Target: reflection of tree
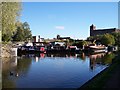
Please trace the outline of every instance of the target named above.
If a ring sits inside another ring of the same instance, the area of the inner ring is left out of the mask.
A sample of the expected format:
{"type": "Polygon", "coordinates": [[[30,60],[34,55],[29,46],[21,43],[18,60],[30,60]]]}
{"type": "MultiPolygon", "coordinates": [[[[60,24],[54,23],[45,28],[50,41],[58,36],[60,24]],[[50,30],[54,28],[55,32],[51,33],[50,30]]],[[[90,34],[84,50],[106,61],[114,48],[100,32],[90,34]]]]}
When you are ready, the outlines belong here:
{"type": "Polygon", "coordinates": [[[91,55],[90,58],[90,69],[94,70],[93,69],[95,68],[96,64],[103,64],[101,65],[111,64],[113,59],[115,56],[115,54],[113,53],[106,53],[108,54],[103,54],[99,55],[101,54],[91,55]]]}
{"type": "Polygon", "coordinates": [[[83,54],[80,54],[80,58],[81,60],[85,60],[86,58],[85,53],[81,53],[83,54]]]}
{"type": "MultiPolygon", "coordinates": [[[[13,80],[11,80],[3,76],[2,87],[3,88],[15,88],[16,86],[13,80]]],[[[4,74],[3,73],[3,75],[4,75],[4,74]]]]}
{"type": "MultiPolygon", "coordinates": [[[[10,62],[4,62],[2,65],[2,88],[15,88],[15,84],[14,81],[9,79],[9,74],[10,76],[9,72],[10,74],[10,62]]],[[[10,58],[4,58],[6,59],[10,61],[10,58]]]]}
{"type": "MultiPolygon", "coordinates": [[[[23,57],[25,58],[19,59],[17,61],[17,66],[14,67],[9,64],[11,64],[10,60],[9,62],[4,64],[3,67],[2,75],[2,79],[3,83],[2,81],[2,87],[5,88],[15,88],[16,87],[15,82],[15,80],[18,78],[14,78],[17,76],[15,76],[17,73],[20,74],[26,74],[28,71],[30,67],[32,61],[31,58],[23,57]],[[10,72],[14,73],[12,74],[14,75],[10,75],[10,72]]],[[[19,79],[19,74],[18,76],[19,79]]]]}
{"type": "Polygon", "coordinates": [[[115,56],[115,54],[113,53],[108,53],[103,57],[102,62],[104,64],[111,64],[113,59],[115,56]]]}
{"type": "Polygon", "coordinates": [[[16,70],[18,73],[25,74],[27,73],[30,67],[32,61],[31,58],[25,57],[19,60],[18,58],[18,60],[17,66],[16,70]]]}

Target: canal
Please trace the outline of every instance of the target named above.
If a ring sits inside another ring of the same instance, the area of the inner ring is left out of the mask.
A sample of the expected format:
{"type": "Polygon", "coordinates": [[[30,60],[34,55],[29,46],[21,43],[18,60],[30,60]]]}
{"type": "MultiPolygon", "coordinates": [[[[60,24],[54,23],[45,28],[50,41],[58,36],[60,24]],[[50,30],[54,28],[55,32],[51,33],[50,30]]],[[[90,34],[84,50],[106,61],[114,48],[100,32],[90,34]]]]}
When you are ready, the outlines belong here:
{"type": "Polygon", "coordinates": [[[7,62],[3,62],[2,67],[2,87],[5,88],[78,88],[81,86],[93,77],[99,73],[107,67],[112,63],[112,60],[115,56],[115,54],[111,53],[103,53],[95,54],[89,55],[91,54],[85,55],[84,53],[78,54],[44,54],[40,53],[42,54],[34,54],[24,55],[12,58],[7,62]]]}

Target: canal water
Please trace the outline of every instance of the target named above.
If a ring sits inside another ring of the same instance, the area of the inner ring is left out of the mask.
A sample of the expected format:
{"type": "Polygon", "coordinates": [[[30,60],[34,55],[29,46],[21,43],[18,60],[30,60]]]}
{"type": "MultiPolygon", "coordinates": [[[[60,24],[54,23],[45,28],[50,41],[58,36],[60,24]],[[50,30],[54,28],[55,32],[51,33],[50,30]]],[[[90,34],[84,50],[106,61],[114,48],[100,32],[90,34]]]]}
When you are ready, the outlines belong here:
{"type": "Polygon", "coordinates": [[[113,59],[115,55],[112,53],[102,53],[89,55],[85,55],[84,53],[80,54],[39,54],[34,55],[36,54],[23,55],[18,57],[10,58],[12,59],[8,62],[3,62],[2,67],[2,87],[5,88],[78,88],[81,86],[93,77],[99,73],[111,64],[113,59]]]}

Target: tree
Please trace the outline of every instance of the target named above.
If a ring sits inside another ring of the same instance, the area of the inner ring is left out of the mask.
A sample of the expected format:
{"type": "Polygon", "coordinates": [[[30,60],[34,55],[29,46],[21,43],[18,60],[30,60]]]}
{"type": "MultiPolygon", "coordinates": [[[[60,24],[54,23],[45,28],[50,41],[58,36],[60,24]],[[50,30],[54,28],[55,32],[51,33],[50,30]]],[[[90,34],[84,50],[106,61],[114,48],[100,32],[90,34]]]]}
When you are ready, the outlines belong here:
{"type": "Polygon", "coordinates": [[[24,22],[23,25],[23,29],[26,30],[30,30],[30,27],[28,23],[26,22],[24,22]]]}
{"type": "Polygon", "coordinates": [[[117,32],[112,33],[112,34],[114,37],[115,41],[115,45],[116,45],[120,46],[120,32],[115,33],[117,32]]]}
{"type": "Polygon", "coordinates": [[[18,26],[17,31],[13,38],[13,41],[23,41],[24,39],[24,31],[20,26],[19,28],[18,26]]]}
{"type": "Polygon", "coordinates": [[[94,41],[98,41],[101,40],[101,39],[103,35],[97,35],[95,36],[91,36],[87,38],[87,40],[92,41],[94,44],[94,41]]]}
{"type": "Polygon", "coordinates": [[[109,45],[114,45],[115,44],[115,40],[113,35],[109,34],[104,34],[101,39],[101,43],[104,45],[108,46],[109,45]]]}
{"type": "Polygon", "coordinates": [[[21,23],[22,22],[17,22],[16,25],[17,29],[16,32],[13,37],[13,41],[29,41],[27,40],[32,39],[32,36],[29,25],[27,22],[21,23]]]}
{"type": "Polygon", "coordinates": [[[25,35],[24,40],[25,41],[29,41],[27,40],[32,39],[32,36],[29,24],[26,22],[24,22],[22,26],[23,26],[24,32],[24,37],[25,35]]]}
{"type": "Polygon", "coordinates": [[[6,34],[3,34],[2,37],[2,41],[6,41],[7,42],[11,40],[12,33],[10,32],[6,32],[6,34]]]}
{"type": "Polygon", "coordinates": [[[87,40],[93,40],[94,38],[94,36],[89,36],[91,37],[87,37],[87,40]]]}
{"type": "Polygon", "coordinates": [[[21,8],[21,3],[19,2],[3,2],[1,3],[2,7],[2,39],[3,41],[7,41],[11,40],[11,36],[13,35],[13,31],[14,33],[16,29],[15,22],[19,19],[21,8]]]}
{"type": "Polygon", "coordinates": [[[72,44],[73,45],[78,47],[79,48],[83,48],[83,46],[88,44],[87,41],[83,40],[84,41],[79,41],[72,44]]]}

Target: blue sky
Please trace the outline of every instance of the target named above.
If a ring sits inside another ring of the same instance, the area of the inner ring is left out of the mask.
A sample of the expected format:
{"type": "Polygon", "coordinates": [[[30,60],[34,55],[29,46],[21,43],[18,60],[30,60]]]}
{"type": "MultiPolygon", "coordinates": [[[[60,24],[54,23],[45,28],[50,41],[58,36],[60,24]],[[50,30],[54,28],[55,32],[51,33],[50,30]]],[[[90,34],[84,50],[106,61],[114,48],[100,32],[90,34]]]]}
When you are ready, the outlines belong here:
{"type": "Polygon", "coordinates": [[[28,22],[29,24],[33,35],[39,35],[43,38],[55,38],[57,34],[61,35],[62,36],[69,36],[73,38],[80,39],[86,39],[89,35],[89,26],[92,24],[96,25],[97,29],[108,28],[118,28],[118,3],[116,2],[23,2],[22,5],[21,21],[24,22],[28,22]]]}

